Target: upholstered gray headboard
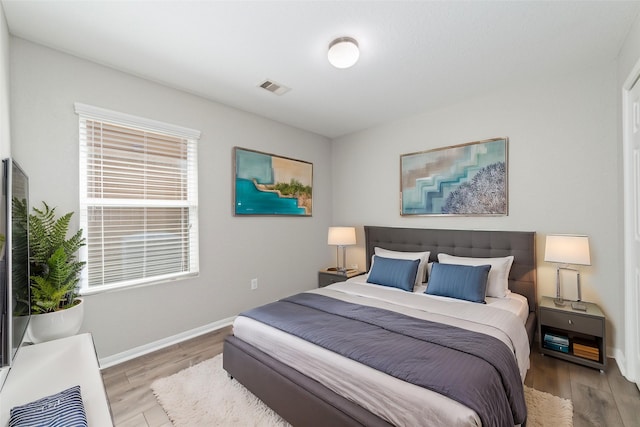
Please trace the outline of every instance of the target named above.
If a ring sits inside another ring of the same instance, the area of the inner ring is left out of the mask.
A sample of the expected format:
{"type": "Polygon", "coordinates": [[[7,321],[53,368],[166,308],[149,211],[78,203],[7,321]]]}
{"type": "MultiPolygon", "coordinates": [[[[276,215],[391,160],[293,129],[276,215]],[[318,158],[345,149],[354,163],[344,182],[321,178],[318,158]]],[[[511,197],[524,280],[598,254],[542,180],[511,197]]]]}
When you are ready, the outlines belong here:
{"type": "Polygon", "coordinates": [[[491,231],[428,229],[365,226],[367,272],[369,269],[375,246],[391,250],[404,251],[430,251],[430,261],[437,262],[437,254],[444,253],[457,256],[474,257],[501,257],[511,255],[515,256],[509,277],[509,287],[511,291],[523,295],[528,299],[530,311],[535,312],[537,304],[537,290],[535,232],[505,231],[491,231]]]}

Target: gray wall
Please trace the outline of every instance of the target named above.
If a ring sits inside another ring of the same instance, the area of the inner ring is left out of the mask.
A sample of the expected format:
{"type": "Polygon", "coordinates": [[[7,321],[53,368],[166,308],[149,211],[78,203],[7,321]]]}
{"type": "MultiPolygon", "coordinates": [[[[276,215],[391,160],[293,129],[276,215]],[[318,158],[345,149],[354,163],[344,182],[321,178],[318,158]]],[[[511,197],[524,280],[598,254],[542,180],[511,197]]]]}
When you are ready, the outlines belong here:
{"type": "Polygon", "coordinates": [[[10,141],[10,60],[9,56],[10,48],[10,37],[3,9],[0,5],[0,158],[10,157],[11,152],[10,141]]]}
{"type": "MultiPolygon", "coordinates": [[[[3,9],[0,4],[0,159],[10,156],[10,116],[9,112],[10,94],[9,53],[10,37],[3,9]]],[[[0,387],[4,382],[5,378],[9,371],[9,368],[0,368],[0,387]]]]}
{"type": "Polygon", "coordinates": [[[92,332],[100,358],[119,353],[233,316],[242,310],[286,295],[315,287],[318,269],[328,264],[331,258],[326,245],[327,228],[330,224],[331,198],[330,142],[325,138],[265,119],[19,39],[13,37],[11,46],[12,102],[13,153],[30,177],[32,204],[46,201],[61,213],[79,210],[78,181],[78,119],[72,104],[79,102],[200,130],[199,163],[200,277],[139,288],[87,296],[83,330],[92,332]],[[232,216],[232,149],[236,145],[312,162],[314,166],[314,204],[312,217],[238,218],[232,216]],[[259,289],[250,291],[251,278],[259,278],[259,289]]]}
{"type": "MultiPolygon", "coordinates": [[[[623,274],[620,267],[622,235],[618,223],[622,202],[618,189],[622,185],[618,152],[616,111],[618,98],[616,61],[601,67],[541,82],[531,82],[526,86],[506,88],[481,98],[471,99],[333,141],[333,217],[336,222],[358,225],[390,225],[407,227],[537,231],[538,295],[555,295],[555,267],[543,261],[546,233],[586,234],[590,237],[592,266],[581,268],[583,283],[583,299],[601,304],[608,318],[609,346],[622,345],[623,274]],[[504,217],[400,217],[399,212],[399,156],[403,154],[502,136],[509,138],[509,215],[504,217]]],[[[350,249],[348,263],[364,263],[364,248],[350,249]]]]}
{"type": "Polygon", "coordinates": [[[639,15],[631,29],[620,51],[618,59],[618,74],[620,86],[623,84],[625,79],[627,78],[633,67],[640,58],[640,15],[639,15]]]}

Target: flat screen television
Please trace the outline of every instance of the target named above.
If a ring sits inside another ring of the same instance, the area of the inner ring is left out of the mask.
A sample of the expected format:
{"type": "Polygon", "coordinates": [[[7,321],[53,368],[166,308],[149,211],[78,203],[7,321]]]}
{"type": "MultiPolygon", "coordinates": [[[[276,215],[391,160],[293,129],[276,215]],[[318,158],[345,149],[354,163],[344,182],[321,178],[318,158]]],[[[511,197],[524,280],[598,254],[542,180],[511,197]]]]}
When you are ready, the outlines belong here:
{"type": "Polygon", "coordinates": [[[2,308],[0,322],[0,388],[3,383],[7,373],[25,336],[30,316],[28,221],[29,203],[28,177],[16,162],[11,159],[4,159],[3,163],[2,186],[2,195],[0,203],[0,304],[2,308]]]}

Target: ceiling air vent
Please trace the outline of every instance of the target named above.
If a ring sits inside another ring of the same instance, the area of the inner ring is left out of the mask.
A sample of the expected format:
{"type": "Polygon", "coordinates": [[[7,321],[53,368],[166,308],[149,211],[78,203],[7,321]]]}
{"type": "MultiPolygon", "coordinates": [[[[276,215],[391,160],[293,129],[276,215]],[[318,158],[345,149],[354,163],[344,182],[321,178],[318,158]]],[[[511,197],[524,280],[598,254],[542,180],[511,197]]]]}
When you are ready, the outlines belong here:
{"type": "Polygon", "coordinates": [[[271,80],[266,80],[258,86],[262,88],[277,95],[282,95],[290,90],[290,88],[275,82],[271,80]]]}

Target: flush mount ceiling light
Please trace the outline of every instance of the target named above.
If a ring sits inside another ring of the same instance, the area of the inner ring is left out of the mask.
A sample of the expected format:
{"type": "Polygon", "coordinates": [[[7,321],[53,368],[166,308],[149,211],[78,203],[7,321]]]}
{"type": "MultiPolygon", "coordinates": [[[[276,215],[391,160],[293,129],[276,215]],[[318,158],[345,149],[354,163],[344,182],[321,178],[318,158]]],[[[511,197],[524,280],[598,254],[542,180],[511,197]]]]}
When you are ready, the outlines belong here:
{"type": "Polygon", "coordinates": [[[351,67],[359,60],[359,49],[357,41],[350,37],[341,37],[334,40],[329,44],[328,57],[329,62],[335,67],[342,69],[351,67]]]}

